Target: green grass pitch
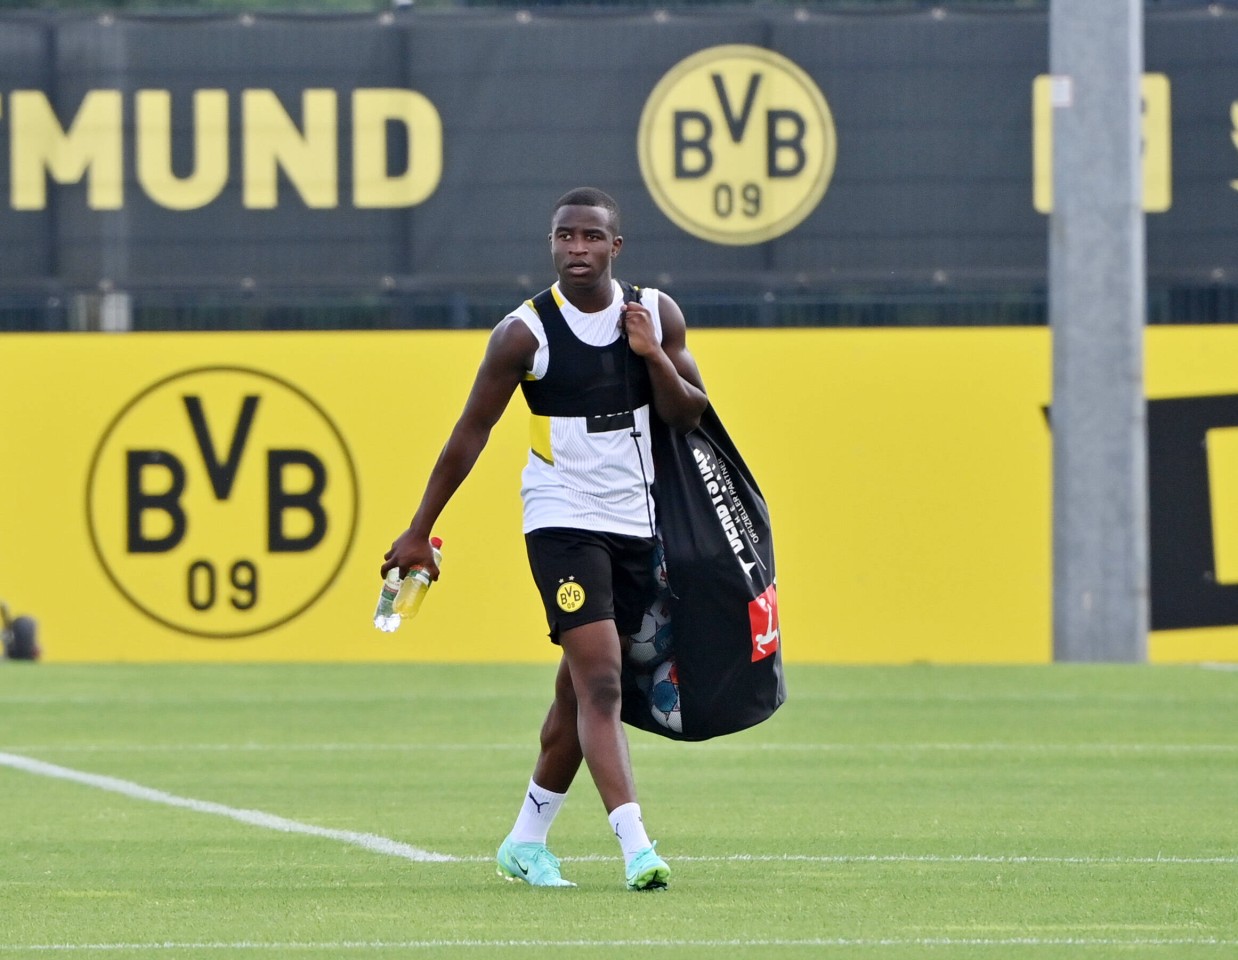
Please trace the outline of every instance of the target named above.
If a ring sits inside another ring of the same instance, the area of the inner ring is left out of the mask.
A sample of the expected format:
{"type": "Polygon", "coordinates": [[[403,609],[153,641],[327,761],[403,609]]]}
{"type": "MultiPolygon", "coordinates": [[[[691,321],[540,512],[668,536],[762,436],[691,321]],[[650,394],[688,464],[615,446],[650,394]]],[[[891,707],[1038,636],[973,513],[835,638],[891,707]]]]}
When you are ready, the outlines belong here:
{"type": "Polygon", "coordinates": [[[633,760],[647,825],[673,870],[669,891],[626,892],[618,848],[585,771],[573,789],[550,838],[576,890],[536,890],[495,877],[491,856],[512,822],[530,772],[554,668],[525,665],[62,666],[0,663],[0,960],[43,958],[510,958],[929,958],[1228,958],[1238,956],[1238,671],[1197,667],[788,667],[789,702],[769,722],[741,734],[701,744],[678,744],[630,730],[633,760]]]}

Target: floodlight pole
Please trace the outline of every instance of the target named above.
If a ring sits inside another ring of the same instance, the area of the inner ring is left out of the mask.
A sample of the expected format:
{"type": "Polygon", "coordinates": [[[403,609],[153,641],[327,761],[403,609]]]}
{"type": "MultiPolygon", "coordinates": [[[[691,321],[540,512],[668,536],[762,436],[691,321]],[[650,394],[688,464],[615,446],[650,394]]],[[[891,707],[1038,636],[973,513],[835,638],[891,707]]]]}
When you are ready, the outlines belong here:
{"type": "Polygon", "coordinates": [[[1143,379],[1143,331],[1146,317],[1144,220],[1142,211],[1141,106],[1140,83],[1143,70],[1142,0],[1050,0],[1050,66],[1053,77],[1053,208],[1049,223],[1049,314],[1052,333],[1053,537],[1053,652],[1055,661],[1143,662],[1146,658],[1148,623],[1148,560],[1146,408],[1143,379]]]}

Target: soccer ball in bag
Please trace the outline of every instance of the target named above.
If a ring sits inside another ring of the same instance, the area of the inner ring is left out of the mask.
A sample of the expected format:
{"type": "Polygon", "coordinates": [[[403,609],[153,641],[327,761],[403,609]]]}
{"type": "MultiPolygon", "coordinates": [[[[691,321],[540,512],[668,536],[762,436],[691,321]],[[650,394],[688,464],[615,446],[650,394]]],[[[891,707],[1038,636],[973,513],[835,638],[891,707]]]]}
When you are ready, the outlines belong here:
{"type": "Polygon", "coordinates": [[[641,627],[632,637],[627,656],[634,665],[642,669],[651,669],[665,660],[669,654],[672,638],[670,608],[666,598],[660,598],[645,612],[641,627]]]}
{"type": "Polygon", "coordinates": [[[682,720],[677,667],[675,660],[671,659],[659,665],[654,671],[649,695],[652,715],[657,722],[676,733],[682,733],[682,720]]]}
{"type": "Polygon", "coordinates": [[[654,576],[658,586],[658,591],[661,596],[670,593],[670,589],[667,568],[665,560],[665,548],[660,536],[655,542],[652,560],[654,576]]]}

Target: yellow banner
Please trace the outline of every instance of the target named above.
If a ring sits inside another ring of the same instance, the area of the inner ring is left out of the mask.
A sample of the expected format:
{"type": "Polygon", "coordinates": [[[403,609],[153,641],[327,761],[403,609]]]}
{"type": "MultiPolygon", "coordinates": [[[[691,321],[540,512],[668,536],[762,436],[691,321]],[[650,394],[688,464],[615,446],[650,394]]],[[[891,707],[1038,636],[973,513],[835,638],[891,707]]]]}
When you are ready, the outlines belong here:
{"type": "MultiPolygon", "coordinates": [[[[520,535],[519,474],[528,451],[528,414],[518,396],[435,532],[445,539],[443,573],[417,618],[389,636],[370,625],[383,553],[408,520],[480,362],[487,334],[471,332],[6,335],[0,439],[4,486],[0,504],[0,594],[13,613],[34,616],[47,661],[553,660],[520,535]]],[[[1049,331],[1027,328],[951,330],[703,330],[689,335],[712,399],[764,489],[774,522],[786,659],[790,662],[1047,662],[1051,656],[1051,439],[1045,414],[1051,383],[1049,331]]],[[[1150,399],[1238,395],[1238,332],[1227,328],[1164,328],[1148,334],[1148,391],[1150,399]]],[[[1220,588],[1238,575],[1238,512],[1228,507],[1238,490],[1238,448],[1227,424],[1208,428],[1213,573],[1220,588]]],[[[1238,623],[1158,631],[1150,644],[1154,660],[1238,660],[1238,623]]]]}

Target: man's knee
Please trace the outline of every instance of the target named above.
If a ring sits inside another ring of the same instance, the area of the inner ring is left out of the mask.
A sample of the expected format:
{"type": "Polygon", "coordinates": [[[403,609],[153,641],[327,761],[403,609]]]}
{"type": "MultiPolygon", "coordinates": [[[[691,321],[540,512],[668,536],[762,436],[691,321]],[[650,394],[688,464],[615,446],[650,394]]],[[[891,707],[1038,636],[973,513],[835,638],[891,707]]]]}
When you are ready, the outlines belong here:
{"type": "Polygon", "coordinates": [[[570,677],[575,697],[581,709],[616,709],[621,697],[621,658],[619,640],[612,620],[590,623],[563,633],[561,641],[570,670],[570,677]]]}
{"type": "Polygon", "coordinates": [[[621,700],[622,694],[620,676],[616,673],[606,671],[594,673],[578,680],[575,687],[575,694],[579,705],[592,709],[609,711],[615,709],[621,700]]]}

